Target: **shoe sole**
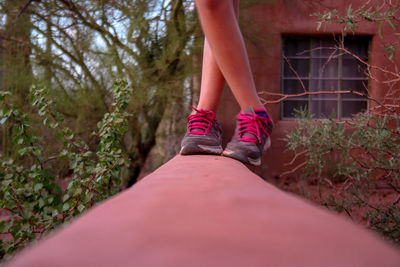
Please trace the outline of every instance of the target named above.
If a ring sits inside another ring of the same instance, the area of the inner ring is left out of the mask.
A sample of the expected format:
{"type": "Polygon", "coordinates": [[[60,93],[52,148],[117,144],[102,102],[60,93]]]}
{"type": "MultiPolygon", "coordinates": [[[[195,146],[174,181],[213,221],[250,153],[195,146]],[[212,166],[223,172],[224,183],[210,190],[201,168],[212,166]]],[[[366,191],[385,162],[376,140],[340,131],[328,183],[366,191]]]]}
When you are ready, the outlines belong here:
{"type": "MultiPolygon", "coordinates": [[[[255,166],[260,166],[261,164],[261,156],[257,158],[253,158],[246,156],[244,152],[242,151],[234,151],[227,149],[225,149],[222,154],[224,156],[228,157],[241,161],[242,163],[249,164],[255,166]]],[[[269,139],[268,137],[267,141],[264,146],[263,151],[266,151],[271,145],[270,137],[269,139]]]]}
{"type": "Polygon", "coordinates": [[[181,148],[180,154],[183,155],[205,154],[220,155],[223,151],[222,147],[221,145],[217,146],[212,146],[196,144],[197,143],[189,143],[187,144],[181,148]]]}
{"type": "Polygon", "coordinates": [[[222,154],[223,156],[235,159],[243,163],[248,164],[255,166],[257,166],[261,165],[261,159],[260,157],[255,159],[248,157],[241,151],[234,151],[226,149],[225,149],[222,154]]]}

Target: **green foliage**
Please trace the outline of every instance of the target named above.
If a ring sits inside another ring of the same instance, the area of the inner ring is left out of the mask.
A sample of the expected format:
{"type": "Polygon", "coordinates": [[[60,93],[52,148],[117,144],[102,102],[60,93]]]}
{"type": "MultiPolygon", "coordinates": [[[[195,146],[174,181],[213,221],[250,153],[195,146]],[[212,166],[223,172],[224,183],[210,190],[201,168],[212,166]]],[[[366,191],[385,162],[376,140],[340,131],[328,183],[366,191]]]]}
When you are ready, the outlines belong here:
{"type": "Polygon", "coordinates": [[[343,14],[336,9],[330,10],[323,13],[316,13],[311,15],[317,17],[319,21],[317,25],[317,29],[320,29],[323,24],[330,23],[336,23],[344,25],[344,32],[351,31],[353,32],[359,25],[360,22],[364,21],[372,23],[379,22],[379,34],[381,37],[381,28],[384,22],[385,23],[389,24],[393,30],[397,30],[397,25],[394,24],[393,21],[397,21],[397,17],[400,11],[400,7],[396,4],[388,5],[386,2],[376,6],[370,6],[366,5],[363,5],[357,8],[355,8],[350,4],[347,8],[343,14]]]}
{"type": "MultiPolygon", "coordinates": [[[[109,109],[108,91],[116,77],[124,77],[133,88],[134,101],[130,101],[128,111],[134,115],[129,117],[129,128],[125,138],[124,148],[130,160],[126,176],[134,183],[156,142],[157,134],[177,135],[179,127],[173,127],[173,133],[163,133],[159,126],[162,121],[174,126],[179,118],[167,110],[172,106],[176,107],[177,112],[185,108],[193,93],[189,82],[193,74],[193,56],[202,42],[195,34],[200,28],[195,11],[193,1],[183,0],[131,0],[111,0],[93,1],[89,0],[43,1],[7,0],[0,3],[0,27],[9,28],[10,38],[6,36],[2,53],[10,61],[5,61],[3,90],[12,92],[14,98],[19,100],[22,110],[29,86],[33,84],[42,84],[49,88],[49,94],[57,105],[57,110],[65,116],[67,125],[79,136],[87,141],[87,133],[96,129],[96,124],[109,109]],[[15,50],[21,56],[17,69],[15,50]],[[18,36],[16,24],[25,30],[18,36]],[[31,71],[32,80],[24,74],[31,71]],[[24,94],[17,94],[18,87],[24,94]]],[[[9,144],[8,133],[5,129],[2,133],[4,142],[10,152],[14,151],[9,144]]],[[[46,135],[46,132],[41,133],[39,128],[36,135],[46,135]]]]}
{"type": "Polygon", "coordinates": [[[122,136],[127,130],[127,119],[129,114],[125,111],[130,100],[131,89],[124,80],[117,80],[112,87],[113,102],[110,112],[105,114],[103,118],[98,124],[98,131],[93,134],[93,141],[98,142],[97,149],[92,151],[84,141],[79,141],[73,131],[64,125],[64,117],[61,113],[57,112],[55,103],[49,98],[47,89],[42,87],[32,87],[30,98],[32,106],[36,109],[42,125],[56,137],[50,140],[58,140],[60,149],[54,154],[46,154],[43,148],[49,145],[48,140],[35,134],[36,129],[31,122],[32,118],[23,112],[15,105],[9,104],[8,98],[11,94],[7,92],[0,92],[0,124],[10,124],[12,131],[12,136],[17,154],[12,157],[1,155],[0,160],[0,174],[1,192],[0,209],[7,212],[6,218],[0,222],[0,233],[8,235],[11,240],[0,243],[0,250],[1,256],[10,255],[31,241],[40,238],[46,233],[75,216],[83,212],[95,204],[119,192],[121,180],[121,168],[126,164],[121,147],[122,136]],[[67,186],[62,186],[63,182],[62,177],[56,177],[56,168],[60,161],[69,161],[70,175],[67,186]]]}
{"type": "MultiPolygon", "coordinates": [[[[378,24],[378,34],[380,38],[383,38],[382,31],[382,26],[385,24],[389,25],[394,32],[398,32],[399,26],[400,5],[397,1],[393,3],[384,1],[380,5],[372,6],[369,0],[365,5],[355,8],[350,4],[344,12],[340,12],[336,9],[330,10],[323,13],[316,13],[311,15],[318,18],[317,27],[318,31],[324,24],[325,29],[330,24],[336,24],[343,25],[343,32],[345,36],[349,31],[353,33],[359,26],[361,22],[376,24],[378,24]]],[[[390,61],[394,58],[396,50],[400,49],[399,42],[391,43],[384,47],[384,49],[389,55],[390,61]]]]}
{"type": "Polygon", "coordinates": [[[298,123],[296,130],[289,132],[286,137],[288,150],[304,155],[304,174],[308,177],[319,177],[320,185],[325,183],[335,189],[332,194],[326,197],[323,204],[334,207],[337,211],[345,211],[349,214],[356,209],[363,208],[365,212],[365,219],[373,229],[377,230],[393,241],[400,243],[400,211],[399,198],[391,202],[376,204],[372,203],[370,196],[375,189],[384,189],[395,194],[400,194],[400,119],[396,116],[385,115],[381,116],[368,113],[363,113],[347,121],[339,121],[330,119],[315,121],[305,110],[300,110],[297,115],[298,123]]]}
{"type": "MultiPolygon", "coordinates": [[[[342,12],[335,9],[312,15],[318,18],[317,28],[331,24],[343,26],[343,37],[349,32],[353,33],[361,23],[375,24],[380,38],[387,38],[391,39],[382,48],[388,54],[387,58],[393,61],[386,61],[385,65],[379,66],[372,65],[367,62],[362,62],[369,69],[375,68],[379,74],[372,76],[368,69],[367,75],[374,80],[380,83],[385,91],[383,95],[390,95],[390,98],[376,99],[369,95],[367,96],[371,103],[371,109],[344,121],[338,121],[333,119],[313,120],[312,116],[304,109],[297,112],[298,126],[295,130],[288,133],[286,137],[288,151],[295,152],[295,160],[301,157],[304,161],[293,170],[301,170],[306,177],[317,177],[319,182],[319,191],[322,204],[341,212],[346,212],[350,217],[356,209],[362,215],[368,226],[383,234],[388,239],[400,244],[400,132],[399,101],[398,88],[393,81],[398,81],[400,74],[393,58],[400,46],[397,40],[399,25],[400,6],[398,2],[385,1],[377,4],[368,1],[363,5],[357,8],[350,5],[342,12]],[[373,197],[378,189],[390,197],[377,200],[373,197]],[[321,184],[331,189],[323,194],[321,184]],[[388,30],[382,31],[384,24],[388,30]],[[382,32],[389,35],[383,37],[382,32]],[[379,80],[376,76],[387,80],[379,80]]],[[[353,54],[348,51],[339,47],[345,53],[353,54]]]]}

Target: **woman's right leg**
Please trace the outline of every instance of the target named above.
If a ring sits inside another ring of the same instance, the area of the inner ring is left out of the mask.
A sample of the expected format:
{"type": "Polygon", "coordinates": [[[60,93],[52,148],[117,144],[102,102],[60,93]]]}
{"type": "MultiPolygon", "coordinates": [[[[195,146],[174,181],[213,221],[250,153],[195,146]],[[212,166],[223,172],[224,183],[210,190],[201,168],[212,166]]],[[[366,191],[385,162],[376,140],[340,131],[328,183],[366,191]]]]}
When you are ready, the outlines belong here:
{"type": "Polygon", "coordinates": [[[214,57],[212,53],[209,45],[207,39],[205,39],[204,46],[203,58],[202,73],[200,93],[199,102],[197,108],[199,109],[210,110],[216,112],[218,107],[219,101],[225,84],[225,80],[214,57]]]}

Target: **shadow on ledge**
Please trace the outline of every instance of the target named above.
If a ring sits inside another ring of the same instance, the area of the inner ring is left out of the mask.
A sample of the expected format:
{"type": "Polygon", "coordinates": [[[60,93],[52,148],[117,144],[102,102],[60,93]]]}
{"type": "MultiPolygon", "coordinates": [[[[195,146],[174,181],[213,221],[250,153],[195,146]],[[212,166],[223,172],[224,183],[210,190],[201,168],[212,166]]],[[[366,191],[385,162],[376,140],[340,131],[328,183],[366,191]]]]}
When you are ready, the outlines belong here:
{"type": "Polygon", "coordinates": [[[277,189],[251,172],[241,163],[228,158],[213,156],[177,156],[126,191],[94,208],[51,236],[16,256],[9,266],[116,266],[264,266],[400,266],[400,253],[374,235],[342,218],[277,189]]]}

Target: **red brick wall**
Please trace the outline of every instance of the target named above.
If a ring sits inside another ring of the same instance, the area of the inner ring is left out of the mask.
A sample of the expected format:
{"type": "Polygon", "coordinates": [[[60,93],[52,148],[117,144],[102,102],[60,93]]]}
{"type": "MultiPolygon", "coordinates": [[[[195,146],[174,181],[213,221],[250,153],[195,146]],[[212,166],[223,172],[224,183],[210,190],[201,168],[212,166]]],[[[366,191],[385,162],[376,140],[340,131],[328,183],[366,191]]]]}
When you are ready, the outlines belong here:
{"type": "MultiPolygon", "coordinates": [[[[261,0],[260,4],[241,10],[241,27],[247,43],[247,47],[256,84],[259,92],[266,90],[277,93],[281,93],[282,35],[291,34],[312,36],[323,35],[327,36],[340,33],[343,27],[336,25],[330,25],[325,29],[317,30],[317,18],[310,16],[311,13],[320,12],[330,9],[344,10],[348,5],[350,1],[312,0],[308,1],[298,0],[261,0]]],[[[262,166],[253,169],[260,175],[268,179],[290,169],[284,166],[294,156],[285,151],[285,143],[282,139],[287,131],[293,129],[296,125],[295,121],[281,120],[281,104],[266,105],[276,124],[272,137],[272,147],[264,156],[262,166]]],[[[385,23],[382,28],[383,39],[378,36],[378,25],[364,23],[355,31],[355,35],[368,35],[372,36],[369,59],[369,64],[383,67],[393,65],[387,58],[382,48],[384,44],[394,40],[393,31],[389,25],[385,23]]],[[[233,133],[235,122],[234,118],[239,111],[239,107],[229,90],[225,90],[218,113],[218,117],[222,124],[224,131],[224,143],[229,141],[233,133]]],[[[370,79],[369,84],[372,97],[382,98],[386,89],[385,85],[370,79]]],[[[354,9],[365,3],[364,0],[351,1],[354,9]]],[[[376,79],[385,80],[384,74],[376,72],[376,79]]],[[[374,1],[372,3],[379,3],[382,1],[374,1]]],[[[396,56],[395,61],[400,62],[396,56]]]]}

